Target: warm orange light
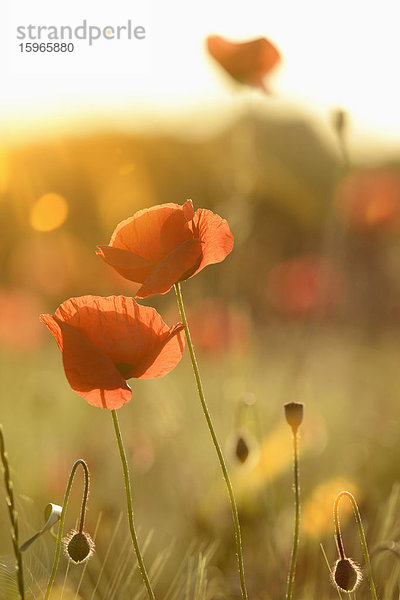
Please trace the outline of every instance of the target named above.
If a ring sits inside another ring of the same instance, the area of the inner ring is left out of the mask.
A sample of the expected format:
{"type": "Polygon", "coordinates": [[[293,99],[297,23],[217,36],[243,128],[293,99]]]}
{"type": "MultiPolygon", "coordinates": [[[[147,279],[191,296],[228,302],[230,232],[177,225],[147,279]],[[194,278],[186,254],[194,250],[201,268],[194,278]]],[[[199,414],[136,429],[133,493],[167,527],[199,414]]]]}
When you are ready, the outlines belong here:
{"type": "MultiPolygon", "coordinates": [[[[343,490],[349,490],[352,494],[360,495],[354,483],[346,479],[338,477],[334,477],[323,482],[315,488],[313,492],[304,505],[303,509],[302,524],[302,528],[305,533],[311,537],[317,538],[332,533],[333,527],[333,520],[332,515],[333,507],[333,503],[338,493],[343,490]]],[[[343,524],[352,512],[352,507],[350,503],[344,502],[341,505],[340,517],[343,524]]]]}
{"type": "Polygon", "coordinates": [[[61,226],[68,216],[68,204],[65,198],[59,194],[55,193],[47,193],[39,198],[33,206],[31,210],[30,219],[30,223],[33,229],[37,231],[46,232],[54,230],[61,226]]]}
{"type": "Polygon", "coordinates": [[[10,178],[10,168],[8,155],[5,149],[0,147],[0,193],[5,192],[9,184],[10,178]]]}

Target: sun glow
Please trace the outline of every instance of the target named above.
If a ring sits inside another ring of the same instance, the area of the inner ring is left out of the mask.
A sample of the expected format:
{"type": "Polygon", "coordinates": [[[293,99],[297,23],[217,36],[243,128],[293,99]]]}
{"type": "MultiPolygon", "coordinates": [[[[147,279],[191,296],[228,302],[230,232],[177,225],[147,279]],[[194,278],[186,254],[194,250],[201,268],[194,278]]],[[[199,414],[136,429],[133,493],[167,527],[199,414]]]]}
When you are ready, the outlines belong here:
{"type": "Polygon", "coordinates": [[[282,64],[270,80],[274,102],[286,106],[297,106],[325,118],[334,107],[341,106],[351,115],[352,134],[400,144],[400,89],[395,75],[400,47],[397,31],[398,4],[390,0],[377,4],[355,0],[350,3],[341,0],[330,5],[313,0],[303,0],[300,4],[290,0],[271,3],[249,0],[244,9],[225,0],[217,3],[206,0],[198,6],[188,6],[181,0],[173,0],[167,5],[159,5],[151,25],[152,67],[135,76],[109,73],[45,77],[27,75],[23,77],[7,72],[5,62],[2,67],[6,81],[0,102],[0,124],[10,137],[18,131],[26,133],[33,127],[44,130],[46,122],[54,130],[65,130],[72,118],[83,128],[89,123],[96,125],[100,123],[128,127],[150,125],[154,115],[161,114],[160,122],[176,121],[176,116],[210,109],[225,112],[232,107],[232,86],[228,78],[206,54],[204,41],[208,34],[216,33],[234,40],[241,40],[263,35],[275,43],[284,58],[282,64]],[[142,117],[134,122],[126,117],[134,111],[142,117]]]}

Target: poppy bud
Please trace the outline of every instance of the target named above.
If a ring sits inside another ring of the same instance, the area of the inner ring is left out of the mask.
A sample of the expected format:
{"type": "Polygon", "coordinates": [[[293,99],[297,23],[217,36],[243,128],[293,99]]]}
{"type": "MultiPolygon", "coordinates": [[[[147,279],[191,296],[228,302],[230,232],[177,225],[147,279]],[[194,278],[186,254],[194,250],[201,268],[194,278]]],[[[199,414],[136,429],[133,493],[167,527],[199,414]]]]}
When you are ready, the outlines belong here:
{"type": "Polygon", "coordinates": [[[236,442],[235,453],[236,458],[242,463],[246,462],[247,459],[250,451],[249,446],[244,436],[243,435],[239,435],[236,442]]]}
{"type": "Polygon", "coordinates": [[[88,533],[72,531],[70,535],[64,540],[64,545],[65,553],[68,559],[76,564],[81,563],[89,559],[92,555],[94,551],[94,543],[88,533]]]}
{"type": "Polygon", "coordinates": [[[345,131],[347,123],[347,114],[343,109],[337,108],[332,114],[332,124],[336,132],[340,135],[345,131]]]}
{"type": "Polygon", "coordinates": [[[362,576],[359,568],[350,558],[344,558],[336,561],[333,569],[332,576],[334,583],[342,590],[346,592],[352,592],[357,587],[361,580],[362,576]]]}
{"type": "Polygon", "coordinates": [[[296,433],[298,428],[303,420],[304,403],[291,402],[284,405],[286,419],[293,431],[293,433],[296,433]]]}

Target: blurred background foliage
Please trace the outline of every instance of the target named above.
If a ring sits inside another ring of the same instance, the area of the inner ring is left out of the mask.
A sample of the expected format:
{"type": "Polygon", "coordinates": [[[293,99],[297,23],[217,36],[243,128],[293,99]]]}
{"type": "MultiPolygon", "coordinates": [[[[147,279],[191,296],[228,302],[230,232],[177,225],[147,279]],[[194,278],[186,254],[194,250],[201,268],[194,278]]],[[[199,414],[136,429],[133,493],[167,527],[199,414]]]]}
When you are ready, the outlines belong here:
{"type": "MultiPolygon", "coordinates": [[[[21,518],[21,538],[29,537],[42,526],[42,510],[48,502],[61,503],[70,467],[79,456],[87,460],[93,477],[87,528],[93,532],[98,524],[97,553],[89,565],[79,593],[86,599],[97,589],[98,597],[118,597],[124,571],[115,574],[127,541],[122,481],[109,413],[90,407],[69,389],[55,344],[37,318],[41,312],[53,312],[65,298],[86,294],[134,294],[136,289],[95,256],[95,245],[107,243],[116,224],[139,209],[166,202],[183,203],[189,196],[197,207],[209,208],[227,219],[235,238],[235,249],[223,264],[210,267],[183,286],[208,401],[227,455],[241,514],[249,590],[253,599],[277,598],[284,590],[291,547],[293,510],[290,431],[283,421],[282,403],[293,400],[306,403],[306,418],[301,432],[303,520],[297,583],[302,598],[335,597],[319,543],[323,543],[331,564],[336,559],[332,523],[332,502],[339,489],[350,489],[359,500],[372,550],[399,540],[398,458],[400,451],[398,400],[400,223],[400,155],[383,163],[378,155],[363,163],[347,158],[347,140],[351,133],[351,122],[338,125],[339,112],[329,116],[323,128],[297,112],[278,117],[250,104],[218,132],[202,139],[158,133],[124,134],[107,130],[10,145],[0,150],[0,330],[1,418],[6,435],[21,518]]],[[[199,408],[188,356],[171,375],[160,381],[133,381],[133,400],[119,412],[133,477],[134,501],[142,540],[153,530],[146,557],[152,565],[175,539],[158,581],[159,597],[164,597],[172,576],[191,547],[196,566],[201,546],[210,564],[204,598],[239,598],[229,507],[217,464],[199,408]]],[[[49,535],[26,554],[29,575],[38,587],[45,580],[54,545],[49,535]]],[[[398,597],[398,556],[379,555],[378,587],[398,597]]],[[[350,556],[362,561],[355,526],[343,501],[342,513],[346,548],[350,556]]],[[[169,325],[179,319],[173,293],[145,301],[159,309],[169,325]]],[[[12,554],[5,505],[0,510],[0,554],[12,554]]],[[[81,500],[77,477],[67,519],[73,528],[81,500]]],[[[75,566],[68,575],[72,591],[77,589],[80,573],[75,566]]]]}

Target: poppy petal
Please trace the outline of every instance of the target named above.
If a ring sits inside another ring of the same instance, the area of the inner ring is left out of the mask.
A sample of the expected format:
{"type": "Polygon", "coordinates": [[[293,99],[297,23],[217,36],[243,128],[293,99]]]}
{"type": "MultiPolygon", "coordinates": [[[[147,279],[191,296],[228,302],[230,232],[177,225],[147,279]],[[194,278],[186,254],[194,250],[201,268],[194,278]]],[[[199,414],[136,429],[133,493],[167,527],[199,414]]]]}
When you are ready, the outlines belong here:
{"type": "Polygon", "coordinates": [[[221,263],[233,249],[234,239],[229,227],[227,221],[211,211],[206,209],[198,209],[195,214],[193,221],[193,226],[197,233],[200,239],[202,248],[202,258],[200,263],[195,272],[190,277],[194,275],[210,264],[221,263]]]}
{"type": "Polygon", "coordinates": [[[193,203],[191,199],[189,199],[183,204],[182,208],[186,221],[191,221],[193,218],[194,214],[194,210],[193,203]]]}
{"type": "Polygon", "coordinates": [[[158,378],[163,376],[170,372],[176,365],[179,361],[183,352],[185,344],[184,335],[181,331],[185,328],[183,324],[177,324],[170,333],[166,335],[162,341],[155,347],[153,354],[144,360],[142,364],[137,366],[135,370],[129,373],[127,378],[133,377],[145,379],[158,378]]]}
{"type": "Polygon", "coordinates": [[[113,362],[102,350],[95,346],[79,330],[58,318],[42,314],[41,319],[52,333],[56,332],[55,338],[60,348],[62,348],[64,370],[69,383],[72,389],[90,404],[99,408],[118,409],[131,399],[131,390],[113,362]]]}
{"type": "Polygon", "coordinates": [[[143,283],[150,274],[154,264],[146,260],[139,256],[137,256],[126,250],[117,247],[109,246],[98,246],[97,255],[101,257],[104,261],[115,269],[122,276],[131,281],[138,283],[143,283]]]}
{"type": "Polygon", "coordinates": [[[171,252],[160,261],[137,292],[136,297],[143,298],[157,293],[162,294],[168,292],[175,283],[183,279],[186,279],[194,274],[202,259],[202,245],[199,239],[193,239],[185,242],[171,252]]]}
{"type": "Polygon", "coordinates": [[[263,79],[279,62],[281,57],[279,52],[275,46],[265,38],[259,38],[243,42],[231,42],[219,36],[214,35],[207,38],[207,48],[210,54],[225,70],[231,77],[240,83],[263,87],[263,79]]]}
{"type": "Polygon", "coordinates": [[[181,244],[191,238],[191,232],[186,226],[186,216],[190,214],[189,207],[185,204],[185,208],[177,204],[169,203],[142,210],[119,224],[112,235],[109,245],[118,248],[128,251],[152,263],[157,262],[181,244]]]}
{"type": "Polygon", "coordinates": [[[40,314],[40,321],[45,324],[48,329],[55,339],[60,350],[63,351],[63,340],[62,331],[60,326],[57,320],[55,320],[53,316],[48,314],[40,314]]]}

